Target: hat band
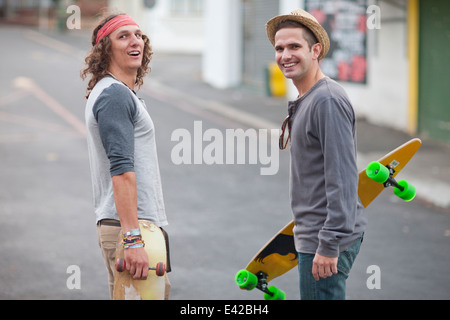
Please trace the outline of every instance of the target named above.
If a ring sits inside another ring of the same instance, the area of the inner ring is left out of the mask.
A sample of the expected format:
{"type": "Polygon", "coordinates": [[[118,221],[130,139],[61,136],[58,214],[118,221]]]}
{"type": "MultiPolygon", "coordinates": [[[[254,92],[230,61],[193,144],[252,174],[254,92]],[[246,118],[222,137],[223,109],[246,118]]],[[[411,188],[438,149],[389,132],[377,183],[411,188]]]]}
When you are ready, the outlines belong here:
{"type": "Polygon", "coordinates": [[[134,25],[139,26],[132,18],[127,15],[119,15],[105,23],[100,29],[97,33],[96,42],[97,45],[101,39],[107,36],[113,32],[118,28],[125,25],[134,25]]]}

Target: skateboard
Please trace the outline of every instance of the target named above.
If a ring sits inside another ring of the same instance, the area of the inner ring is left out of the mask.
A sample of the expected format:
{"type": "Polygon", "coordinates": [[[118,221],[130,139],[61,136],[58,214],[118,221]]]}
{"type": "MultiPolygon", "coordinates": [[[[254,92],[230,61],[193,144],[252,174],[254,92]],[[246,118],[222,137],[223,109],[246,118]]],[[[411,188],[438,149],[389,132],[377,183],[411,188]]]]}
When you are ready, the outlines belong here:
{"type": "Polygon", "coordinates": [[[149,258],[149,270],[147,280],[134,280],[126,268],[124,257],[124,250],[121,244],[123,235],[119,235],[116,253],[116,271],[114,277],[114,283],[113,300],[164,300],[165,288],[166,265],[167,258],[165,237],[161,229],[152,222],[143,220],[139,220],[139,224],[141,232],[142,238],[145,244],[144,248],[149,258]]]}
{"type": "MultiPolygon", "coordinates": [[[[267,300],[284,300],[286,296],[283,291],[273,286],[267,285],[271,280],[282,275],[298,265],[298,256],[294,244],[293,233],[294,221],[291,221],[261,248],[249,263],[246,268],[238,271],[235,277],[235,282],[241,289],[250,290],[256,288],[264,292],[264,298],[267,300]]],[[[405,201],[411,201],[415,197],[416,191],[414,186],[404,180],[397,181],[395,177],[404,167],[414,155],[421,146],[421,140],[416,138],[405,143],[376,161],[371,162],[367,167],[359,172],[358,195],[364,207],[367,207],[386,187],[393,187],[394,194],[405,201]]]]}

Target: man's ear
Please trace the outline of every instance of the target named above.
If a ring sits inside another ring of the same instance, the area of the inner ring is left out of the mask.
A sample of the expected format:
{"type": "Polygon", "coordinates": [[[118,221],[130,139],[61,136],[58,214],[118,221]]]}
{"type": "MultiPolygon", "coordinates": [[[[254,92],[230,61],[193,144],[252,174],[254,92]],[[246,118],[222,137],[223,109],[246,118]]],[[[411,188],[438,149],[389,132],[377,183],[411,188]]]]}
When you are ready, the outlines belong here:
{"type": "Polygon", "coordinates": [[[313,53],[313,59],[316,60],[317,60],[322,50],[323,49],[321,44],[318,42],[313,45],[311,49],[313,53]]]}

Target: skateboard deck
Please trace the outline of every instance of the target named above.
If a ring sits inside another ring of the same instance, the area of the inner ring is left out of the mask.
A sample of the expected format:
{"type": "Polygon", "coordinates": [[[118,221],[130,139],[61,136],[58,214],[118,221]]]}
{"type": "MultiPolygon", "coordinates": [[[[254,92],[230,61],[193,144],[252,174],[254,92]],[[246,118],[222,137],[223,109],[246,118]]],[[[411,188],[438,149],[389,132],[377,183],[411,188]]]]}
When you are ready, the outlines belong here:
{"type": "MultiPolygon", "coordinates": [[[[245,269],[241,270],[236,274],[235,281],[242,289],[251,290],[255,287],[265,292],[265,298],[270,299],[283,300],[285,296],[284,292],[274,287],[268,287],[268,282],[282,275],[298,265],[298,256],[294,244],[293,234],[294,222],[293,220],[284,227],[260,249],[247,265],[245,269]]],[[[387,186],[394,186],[394,193],[406,201],[411,201],[415,194],[415,187],[404,181],[396,181],[394,178],[404,167],[414,155],[421,146],[421,140],[416,138],[409,141],[387,154],[378,160],[371,163],[364,169],[359,172],[358,195],[364,207],[368,206],[387,186]],[[378,177],[383,172],[388,176],[378,177]]]]}
{"type": "MultiPolygon", "coordinates": [[[[167,258],[165,238],[161,229],[153,223],[149,221],[140,220],[139,222],[142,238],[145,243],[144,247],[149,259],[149,270],[147,280],[135,280],[125,268],[117,266],[114,277],[114,285],[113,300],[163,300],[165,295],[165,275],[166,277],[165,265],[167,258]]],[[[119,235],[116,253],[116,261],[123,263],[124,254],[124,250],[121,244],[123,235],[119,235]]]]}

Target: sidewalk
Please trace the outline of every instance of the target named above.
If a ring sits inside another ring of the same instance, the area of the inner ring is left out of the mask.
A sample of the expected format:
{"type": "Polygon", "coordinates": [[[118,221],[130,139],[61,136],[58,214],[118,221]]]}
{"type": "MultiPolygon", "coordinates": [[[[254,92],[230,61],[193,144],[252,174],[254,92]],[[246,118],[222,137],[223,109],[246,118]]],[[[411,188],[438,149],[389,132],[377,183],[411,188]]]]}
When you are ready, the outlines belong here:
{"type": "MultiPolygon", "coordinates": [[[[229,89],[216,89],[201,81],[201,57],[196,55],[182,55],[158,53],[156,48],[152,48],[155,52],[151,65],[152,69],[143,89],[164,92],[192,104],[196,107],[208,110],[241,123],[245,126],[256,128],[280,128],[282,122],[287,114],[287,103],[284,99],[268,97],[262,93],[246,87],[241,87],[229,89]]],[[[422,142],[422,146],[400,175],[404,179],[415,185],[417,189],[416,201],[420,201],[428,205],[435,206],[450,213],[450,142],[446,144],[442,142],[435,141],[416,135],[422,142]]],[[[358,137],[358,166],[362,168],[372,161],[377,159],[400,145],[413,138],[405,133],[371,124],[363,119],[359,119],[357,129],[358,137]]],[[[72,33],[60,34],[41,34],[44,38],[36,40],[67,53],[69,47],[74,49],[70,52],[83,60],[82,54],[90,48],[89,34],[72,33]]]]}

